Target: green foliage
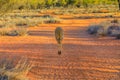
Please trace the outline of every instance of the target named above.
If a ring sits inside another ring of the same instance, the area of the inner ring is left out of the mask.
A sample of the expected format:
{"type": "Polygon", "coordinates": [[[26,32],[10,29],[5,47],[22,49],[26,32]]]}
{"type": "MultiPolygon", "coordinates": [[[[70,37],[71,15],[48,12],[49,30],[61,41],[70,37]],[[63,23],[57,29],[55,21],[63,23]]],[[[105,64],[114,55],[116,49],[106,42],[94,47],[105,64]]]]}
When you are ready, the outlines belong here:
{"type": "Polygon", "coordinates": [[[0,0],[0,11],[6,11],[16,9],[36,9],[43,8],[48,7],[46,8],[55,7],[62,7],[60,6],[65,7],[71,6],[74,7],[78,7],[83,6],[84,7],[88,7],[92,5],[92,6],[97,5],[99,5],[112,4],[117,5],[118,4],[117,0],[0,0]]]}
{"type": "Polygon", "coordinates": [[[53,3],[53,0],[47,0],[46,2],[46,6],[49,7],[53,5],[52,1],[53,3]]]}

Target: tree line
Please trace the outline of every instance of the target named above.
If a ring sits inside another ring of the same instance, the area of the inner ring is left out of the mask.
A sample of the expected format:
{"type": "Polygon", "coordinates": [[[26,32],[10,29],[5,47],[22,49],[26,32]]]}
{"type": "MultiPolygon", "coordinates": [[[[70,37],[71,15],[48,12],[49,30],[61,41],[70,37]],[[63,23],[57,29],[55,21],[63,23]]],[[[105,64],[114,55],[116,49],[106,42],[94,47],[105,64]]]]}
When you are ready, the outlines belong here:
{"type": "Polygon", "coordinates": [[[109,5],[112,4],[114,5],[118,5],[118,2],[120,2],[120,0],[0,0],[0,8],[3,10],[8,8],[13,9],[26,9],[24,8],[35,9],[45,8],[58,7],[79,7],[77,8],[82,7],[88,7],[96,5],[107,5],[105,4],[109,5]]]}

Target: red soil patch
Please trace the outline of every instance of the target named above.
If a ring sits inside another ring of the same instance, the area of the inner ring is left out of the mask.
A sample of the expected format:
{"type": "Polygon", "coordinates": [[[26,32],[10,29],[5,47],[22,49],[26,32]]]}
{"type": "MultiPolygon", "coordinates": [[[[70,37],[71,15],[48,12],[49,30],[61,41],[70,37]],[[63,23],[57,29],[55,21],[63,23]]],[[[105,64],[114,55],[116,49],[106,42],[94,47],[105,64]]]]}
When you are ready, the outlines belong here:
{"type": "Polygon", "coordinates": [[[93,22],[99,22],[105,19],[101,19],[98,20],[94,19],[88,19],[84,20],[76,19],[64,19],[63,23],[57,24],[43,24],[36,27],[29,28],[29,32],[30,34],[29,36],[21,37],[11,37],[9,36],[0,38],[0,54],[8,55],[12,55],[16,56],[17,55],[22,56],[26,56],[33,62],[34,66],[30,72],[29,77],[33,80],[83,80],[119,80],[120,78],[120,41],[113,38],[97,38],[86,33],[86,29],[89,24],[93,22]],[[57,26],[60,26],[64,29],[65,33],[65,37],[63,43],[63,50],[62,55],[58,55],[57,52],[57,47],[56,42],[54,36],[54,31],[57,26]]]}

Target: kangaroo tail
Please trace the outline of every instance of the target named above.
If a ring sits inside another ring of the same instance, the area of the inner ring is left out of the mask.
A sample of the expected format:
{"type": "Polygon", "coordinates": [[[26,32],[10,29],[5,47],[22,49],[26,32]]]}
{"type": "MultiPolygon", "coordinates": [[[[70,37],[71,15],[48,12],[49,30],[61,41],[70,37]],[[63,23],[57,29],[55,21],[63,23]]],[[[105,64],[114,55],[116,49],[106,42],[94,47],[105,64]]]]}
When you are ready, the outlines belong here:
{"type": "Polygon", "coordinates": [[[60,55],[62,52],[62,44],[58,44],[58,54],[60,55]]]}

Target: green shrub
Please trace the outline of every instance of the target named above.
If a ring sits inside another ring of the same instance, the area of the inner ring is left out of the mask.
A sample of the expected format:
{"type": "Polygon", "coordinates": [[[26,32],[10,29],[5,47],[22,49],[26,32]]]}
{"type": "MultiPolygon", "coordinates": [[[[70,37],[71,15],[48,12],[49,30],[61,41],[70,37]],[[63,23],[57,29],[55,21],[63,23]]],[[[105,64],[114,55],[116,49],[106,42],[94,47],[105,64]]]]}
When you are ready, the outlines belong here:
{"type": "MultiPolygon", "coordinates": [[[[75,7],[81,8],[79,7],[83,8],[81,7],[86,8],[90,8],[88,7],[93,8],[95,7],[99,9],[100,7],[109,9],[109,7],[116,8],[118,7],[117,1],[113,0],[106,0],[108,1],[104,0],[101,1],[97,0],[83,0],[85,1],[79,0],[53,0],[55,1],[51,0],[21,0],[23,1],[19,0],[0,0],[0,7],[1,11],[6,10],[6,11],[16,9],[22,10],[25,9],[37,9],[46,8],[61,7],[66,8],[64,7],[77,8],[75,7]]],[[[105,10],[104,12],[106,12],[105,10]]]]}

